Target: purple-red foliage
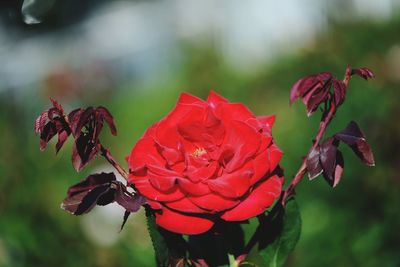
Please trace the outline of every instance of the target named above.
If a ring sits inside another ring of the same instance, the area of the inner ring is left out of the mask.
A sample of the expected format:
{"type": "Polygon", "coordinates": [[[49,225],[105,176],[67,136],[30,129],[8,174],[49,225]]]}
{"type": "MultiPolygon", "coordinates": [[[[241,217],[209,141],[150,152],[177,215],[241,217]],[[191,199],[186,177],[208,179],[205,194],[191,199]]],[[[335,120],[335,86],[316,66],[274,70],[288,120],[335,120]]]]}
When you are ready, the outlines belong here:
{"type": "MultiPolygon", "coordinates": [[[[345,129],[337,133],[320,144],[315,144],[307,156],[305,162],[310,181],[322,173],[327,182],[334,187],[340,182],[344,167],[344,162],[342,154],[338,149],[340,141],[350,146],[355,153],[366,165],[371,166],[375,164],[372,151],[366,140],[365,136],[357,124],[352,120],[345,129]]],[[[315,75],[307,76],[297,81],[293,86],[290,93],[290,104],[300,98],[306,106],[308,115],[312,114],[321,104],[324,104],[321,125],[326,126],[335,113],[338,107],[344,102],[346,95],[349,79],[354,75],[360,76],[366,80],[375,76],[369,68],[351,69],[349,65],[346,70],[344,81],[334,78],[330,72],[323,72],[315,75]],[[332,113],[327,119],[328,110],[332,113]]]]}
{"type": "MultiPolygon", "coordinates": [[[[71,134],[74,140],[72,155],[72,162],[75,169],[79,171],[83,168],[101,151],[107,151],[105,157],[110,161],[115,163],[107,149],[103,148],[99,140],[99,136],[106,122],[114,136],[117,132],[112,115],[105,107],[96,107],[80,108],[73,110],[67,115],[61,105],[56,101],[51,99],[53,106],[39,115],[35,122],[35,132],[40,135],[40,149],[44,150],[51,139],[58,134],[58,141],[56,145],[56,152],[58,152],[71,134]]],[[[121,230],[130,213],[138,211],[140,207],[146,203],[146,199],[142,196],[136,193],[130,193],[125,185],[116,180],[114,173],[101,173],[90,175],[80,182],[72,186],[68,189],[67,196],[60,207],[74,215],[80,215],[91,211],[95,205],[99,205],[103,206],[115,202],[126,209],[121,230]]]]}
{"type": "MultiPolygon", "coordinates": [[[[301,98],[303,103],[306,105],[307,115],[310,116],[322,103],[334,105],[337,107],[341,105],[344,101],[347,89],[347,84],[343,81],[337,79],[329,72],[323,72],[321,73],[304,77],[298,80],[293,86],[290,93],[290,105],[298,99],[301,98]]],[[[373,72],[367,68],[349,69],[351,67],[348,67],[350,76],[357,75],[367,80],[368,79],[374,77],[373,72]]]]}
{"type": "Polygon", "coordinates": [[[53,107],[41,113],[35,121],[35,132],[40,135],[40,149],[44,150],[50,140],[58,133],[58,141],[56,145],[56,151],[59,151],[71,133],[74,138],[72,161],[74,167],[78,172],[82,169],[97,155],[100,150],[101,146],[99,142],[99,136],[103,128],[104,122],[108,124],[113,135],[118,134],[111,114],[106,108],[102,107],[93,108],[93,107],[75,109],[66,115],[61,105],[52,98],[53,107]]]}
{"type": "Polygon", "coordinates": [[[89,175],[86,179],[70,187],[67,192],[67,196],[64,200],[61,207],[65,210],[75,215],[80,215],[89,212],[96,204],[103,206],[111,203],[115,201],[129,212],[136,212],[145,203],[145,199],[141,196],[132,194],[128,191],[125,185],[116,180],[114,173],[103,173],[89,175]]]}

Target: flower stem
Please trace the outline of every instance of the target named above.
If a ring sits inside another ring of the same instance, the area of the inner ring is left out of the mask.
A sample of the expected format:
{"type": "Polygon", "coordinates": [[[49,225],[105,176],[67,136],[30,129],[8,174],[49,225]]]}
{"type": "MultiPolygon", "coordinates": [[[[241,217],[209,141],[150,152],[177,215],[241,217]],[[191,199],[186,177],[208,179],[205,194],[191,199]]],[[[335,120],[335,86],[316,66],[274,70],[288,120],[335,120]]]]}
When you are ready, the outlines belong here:
{"type": "MultiPolygon", "coordinates": [[[[336,105],[332,101],[329,108],[328,112],[323,114],[323,118],[320,123],[317,134],[314,140],[313,139],[313,144],[306,156],[303,160],[301,165],[290,184],[284,192],[281,201],[281,206],[285,206],[286,201],[294,194],[294,189],[300,182],[306,173],[307,169],[306,163],[308,155],[318,146],[325,132],[327,127],[335,114],[337,109],[336,105]]],[[[347,89],[351,75],[351,67],[347,66],[344,77],[343,82],[347,89]]]]}
{"type": "Polygon", "coordinates": [[[292,196],[294,194],[294,190],[297,185],[302,179],[306,173],[307,169],[306,165],[307,157],[311,151],[315,149],[319,144],[325,132],[327,127],[334,115],[336,111],[336,109],[335,105],[331,105],[330,109],[329,109],[328,113],[320,123],[318,131],[316,136],[313,142],[313,144],[306,156],[304,158],[300,167],[293,179],[285,191],[281,200],[281,204],[284,206],[288,198],[292,196]]]}
{"type": "Polygon", "coordinates": [[[124,169],[114,158],[111,154],[109,150],[107,149],[102,145],[100,145],[100,148],[101,154],[121,175],[127,182],[128,180],[128,174],[124,169]]]}

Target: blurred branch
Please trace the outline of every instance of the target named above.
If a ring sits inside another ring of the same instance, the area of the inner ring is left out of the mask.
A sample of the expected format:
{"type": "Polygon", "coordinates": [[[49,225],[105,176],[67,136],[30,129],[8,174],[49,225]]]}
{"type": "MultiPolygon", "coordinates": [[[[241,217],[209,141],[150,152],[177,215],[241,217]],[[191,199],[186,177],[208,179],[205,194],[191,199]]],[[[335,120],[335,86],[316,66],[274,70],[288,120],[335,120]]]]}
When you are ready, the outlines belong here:
{"type": "Polygon", "coordinates": [[[114,158],[111,154],[109,150],[107,149],[102,145],[101,144],[100,152],[101,150],[101,155],[117,170],[126,181],[128,181],[128,174],[124,169],[114,158]]]}

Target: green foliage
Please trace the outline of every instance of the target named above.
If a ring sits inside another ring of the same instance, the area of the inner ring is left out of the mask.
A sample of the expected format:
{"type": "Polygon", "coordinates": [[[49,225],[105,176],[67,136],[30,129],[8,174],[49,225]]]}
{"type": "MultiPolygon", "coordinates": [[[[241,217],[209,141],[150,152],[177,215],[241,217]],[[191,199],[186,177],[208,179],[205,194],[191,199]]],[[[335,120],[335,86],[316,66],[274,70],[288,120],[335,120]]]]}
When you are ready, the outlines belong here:
{"type": "Polygon", "coordinates": [[[301,227],[301,220],[299,208],[294,198],[291,198],[287,203],[286,207],[282,208],[278,203],[271,212],[265,217],[260,218],[260,224],[256,233],[256,237],[258,240],[258,245],[251,250],[244,264],[251,264],[253,263],[259,266],[272,267],[278,267],[283,266],[289,256],[294,249],[300,237],[301,227]]]}
{"type": "Polygon", "coordinates": [[[154,213],[149,209],[151,208],[146,207],[146,214],[148,229],[152,242],[155,253],[156,258],[157,266],[168,266],[169,262],[170,256],[169,250],[165,239],[162,235],[158,227],[155,222],[155,217],[154,213]]]}
{"type": "Polygon", "coordinates": [[[173,262],[178,261],[186,257],[186,247],[185,242],[182,235],[169,232],[157,226],[155,222],[155,215],[153,211],[148,207],[146,207],[146,213],[148,229],[152,242],[155,253],[156,258],[157,266],[162,267],[166,267],[171,266],[173,262]]]}

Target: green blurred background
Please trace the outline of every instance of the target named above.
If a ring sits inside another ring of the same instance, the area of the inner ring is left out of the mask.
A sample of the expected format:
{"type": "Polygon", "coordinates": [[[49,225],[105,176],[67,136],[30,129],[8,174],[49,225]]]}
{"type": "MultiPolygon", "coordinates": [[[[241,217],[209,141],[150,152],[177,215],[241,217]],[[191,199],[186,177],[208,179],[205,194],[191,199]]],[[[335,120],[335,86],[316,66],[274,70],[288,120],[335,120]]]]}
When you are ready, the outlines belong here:
{"type": "Polygon", "coordinates": [[[75,217],[64,212],[59,207],[68,187],[95,171],[111,170],[100,157],[79,174],[74,171],[70,161],[71,141],[55,156],[51,144],[45,152],[39,153],[39,141],[33,130],[34,119],[49,105],[48,96],[57,99],[69,110],[80,106],[105,105],[115,117],[119,135],[113,138],[106,130],[101,138],[121,162],[147,127],[165,115],[174,105],[179,93],[186,91],[205,98],[211,88],[231,100],[245,103],[258,115],[277,114],[273,135],[285,153],[282,162],[287,182],[292,178],[309,146],[319,123],[319,113],[308,119],[301,102],[289,108],[288,95],[292,84],[302,76],[328,70],[341,78],[347,63],[357,67],[368,67],[375,71],[377,77],[367,83],[359,78],[352,79],[346,102],[337,114],[327,134],[343,129],[350,120],[356,120],[366,134],[375,154],[376,168],[364,167],[349,148],[344,147],[345,170],[342,182],[333,190],[321,177],[311,182],[304,180],[298,187],[298,202],[302,211],[303,227],[300,241],[286,266],[372,266],[400,266],[400,178],[398,174],[400,163],[400,104],[400,2],[392,0],[282,1],[197,1],[193,0],[155,1],[65,1],[57,0],[15,1],[0,2],[0,266],[10,267],[35,266],[154,266],[154,257],[142,211],[130,217],[124,231],[118,233],[124,211],[117,206],[98,207],[88,215],[75,217]]]}

